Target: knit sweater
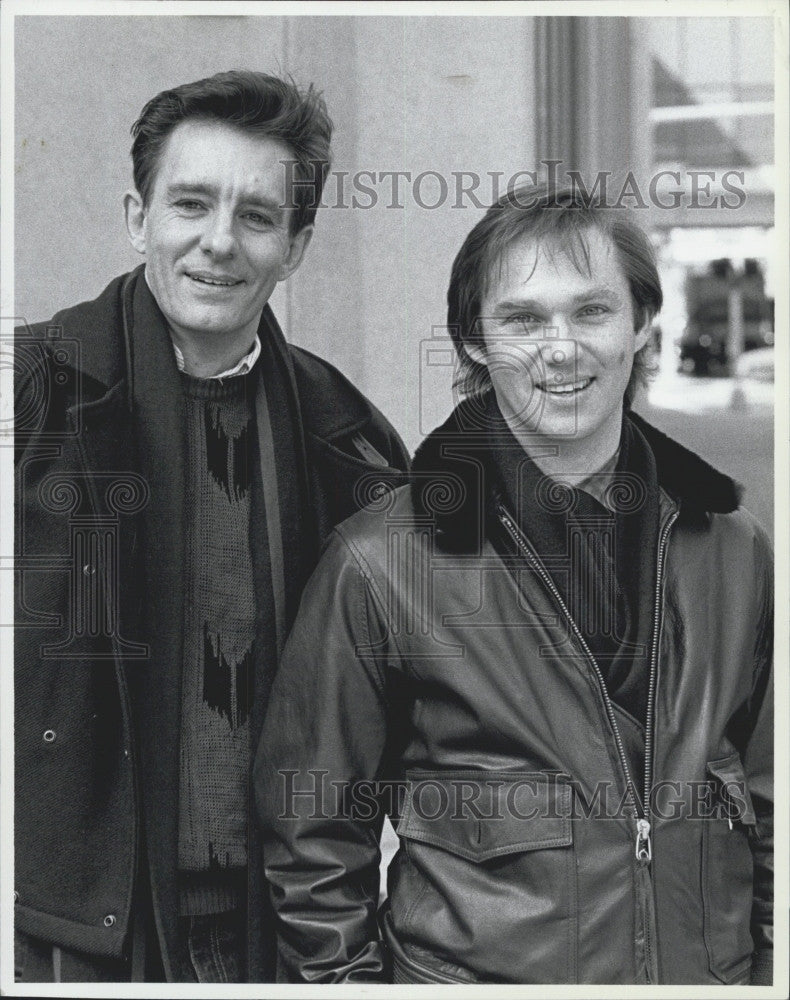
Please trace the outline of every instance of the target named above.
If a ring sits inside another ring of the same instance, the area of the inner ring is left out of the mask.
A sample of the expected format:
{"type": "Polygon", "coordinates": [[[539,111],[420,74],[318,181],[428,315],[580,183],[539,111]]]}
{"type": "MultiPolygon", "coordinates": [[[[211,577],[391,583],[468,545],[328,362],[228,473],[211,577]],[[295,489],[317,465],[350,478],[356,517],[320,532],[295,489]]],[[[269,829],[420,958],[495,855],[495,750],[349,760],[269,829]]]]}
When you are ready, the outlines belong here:
{"type": "Polygon", "coordinates": [[[249,747],[252,649],[255,636],[255,602],[250,543],[250,489],[254,456],[254,390],[248,375],[224,380],[199,379],[182,373],[187,425],[187,492],[195,501],[189,505],[186,529],[187,547],[179,807],[179,862],[182,914],[221,912],[239,905],[247,854],[249,747]]]}

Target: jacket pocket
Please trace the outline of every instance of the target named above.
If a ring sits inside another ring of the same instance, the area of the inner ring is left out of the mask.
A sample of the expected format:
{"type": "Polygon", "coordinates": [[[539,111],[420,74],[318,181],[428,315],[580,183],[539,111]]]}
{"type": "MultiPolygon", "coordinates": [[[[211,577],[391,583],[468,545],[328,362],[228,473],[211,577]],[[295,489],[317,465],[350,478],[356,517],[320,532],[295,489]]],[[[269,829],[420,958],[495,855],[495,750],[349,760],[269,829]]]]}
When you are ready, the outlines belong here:
{"type": "Polygon", "coordinates": [[[750,929],[753,894],[753,857],[749,842],[749,832],[755,825],[756,819],[741,760],[736,752],[727,757],[707,763],[707,770],[713,785],[713,814],[703,821],[702,842],[702,879],[705,943],[708,955],[710,971],[723,983],[748,982],[753,944],[750,929]]]}
{"type": "Polygon", "coordinates": [[[391,887],[391,930],[409,956],[418,948],[422,973],[446,977],[454,964],[462,974],[434,981],[474,981],[544,983],[576,982],[576,877],[572,830],[572,786],[547,773],[488,772],[478,771],[408,772],[408,791],[397,829],[402,847],[391,887]]]}

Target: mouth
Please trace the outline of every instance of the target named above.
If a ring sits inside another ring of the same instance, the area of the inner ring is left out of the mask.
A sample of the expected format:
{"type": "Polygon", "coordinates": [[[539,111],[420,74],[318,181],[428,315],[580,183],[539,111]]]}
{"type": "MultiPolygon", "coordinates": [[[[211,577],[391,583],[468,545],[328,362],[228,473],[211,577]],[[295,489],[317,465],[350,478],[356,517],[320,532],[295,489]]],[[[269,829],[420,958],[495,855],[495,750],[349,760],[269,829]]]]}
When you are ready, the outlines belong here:
{"type": "Polygon", "coordinates": [[[231,276],[221,275],[216,275],[206,272],[193,272],[185,272],[187,277],[194,283],[205,286],[223,288],[227,288],[234,287],[244,282],[231,276]]]}
{"type": "Polygon", "coordinates": [[[595,379],[587,377],[572,382],[550,383],[538,383],[537,388],[541,391],[553,396],[572,397],[578,395],[586,390],[592,383],[595,379]]]}

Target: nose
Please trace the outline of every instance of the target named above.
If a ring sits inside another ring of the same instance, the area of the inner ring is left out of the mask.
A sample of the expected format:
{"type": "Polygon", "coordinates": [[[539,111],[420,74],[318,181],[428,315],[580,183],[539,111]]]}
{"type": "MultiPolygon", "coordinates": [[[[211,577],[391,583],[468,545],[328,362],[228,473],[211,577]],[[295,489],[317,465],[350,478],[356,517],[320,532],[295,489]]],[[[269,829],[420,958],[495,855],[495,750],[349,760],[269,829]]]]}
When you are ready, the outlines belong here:
{"type": "Polygon", "coordinates": [[[549,326],[544,327],[539,346],[542,363],[548,367],[561,367],[573,362],[576,354],[576,342],[573,336],[572,325],[565,322],[561,319],[557,319],[549,326]]]}
{"type": "Polygon", "coordinates": [[[205,253],[215,258],[228,258],[234,255],[236,247],[236,237],[233,217],[231,212],[215,211],[206,218],[200,241],[200,249],[205,253]]]}

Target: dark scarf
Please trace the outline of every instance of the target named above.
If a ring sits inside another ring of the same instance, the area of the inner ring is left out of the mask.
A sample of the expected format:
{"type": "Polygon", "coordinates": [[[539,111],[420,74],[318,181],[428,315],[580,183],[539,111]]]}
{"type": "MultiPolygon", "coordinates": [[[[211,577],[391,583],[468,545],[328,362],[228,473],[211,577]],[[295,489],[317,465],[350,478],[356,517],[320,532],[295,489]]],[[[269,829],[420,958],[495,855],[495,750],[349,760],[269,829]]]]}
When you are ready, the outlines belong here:
{"type": "MultiPolygon", "coordinates": [[[[139,737],[145,844],[171,953],[175,955],[178,902],[175,879],[177,858],[178,745],[184,587],[184,505],[191,501],[185,494],[185,415],[179,375],[165,322],[140,270],[130,277],[124,291],[124,317],[128,335],[130,393],[140,469],[150,488],[151,497],[142,519],[146,638],[152,653],[147,665],[131,667],[130,678],[139,737]]],[[[252,485],[251,544],[256,602],[256,636],[253,654],[251,745],[256,745],[281,646],[295,614],[307,567],[313,563],[316,545],[308,510],[305,448],[298,413],[296,391],[281,334],[272,329],[265,309],[259,330],[263,351],[256,366],[258,379],[265,379],[264,392],[256,395],[257,455],[252,485]],[[264,496],[279,498],[274,536],[264,496]],[[261,440],[262,432],[270,438],[269,451],[261,440]],[[276,478],[276,494],[271,491],[272,473],[276,478]],[[266,421],[258,404],[264,399],[266,421]],[[275,542],[275,566],[272,560],[272,538],[275,542]],[[279,549],[280,571],[275,570],[279,549]]],[[[271,962],[274,938],[264,881],[256,823],[249,823],[249,944],[251,981],[265,979],[262,966],[271,962]]]]}
{"type": "Polygon", "coordinates": [[[655,461],[648,443],[626,414],[623,419],[619,458],[606,493],[607,507],[582,488],[572,488],[546,477],[519,445],[501,414],[491,392],[488,402],[492,468],[506,503],[554,581],[599,666],[612,701],[642,726],[646,717],[648,659],[652,628],[658,528],[658,487],[655,461]]]}

